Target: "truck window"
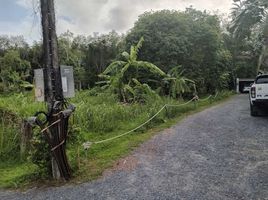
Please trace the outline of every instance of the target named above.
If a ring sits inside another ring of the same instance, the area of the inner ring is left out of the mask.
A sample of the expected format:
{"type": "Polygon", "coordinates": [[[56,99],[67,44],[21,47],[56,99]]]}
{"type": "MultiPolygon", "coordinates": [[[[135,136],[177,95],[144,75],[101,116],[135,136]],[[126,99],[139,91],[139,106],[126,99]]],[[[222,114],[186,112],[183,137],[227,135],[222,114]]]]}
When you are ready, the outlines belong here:
{"type": "Polygon", "coordinates": [[[268,83],[268,76],[264,76],[266,77],[260,77],[256,79],[256,84],[261,84],[268,83]]]}

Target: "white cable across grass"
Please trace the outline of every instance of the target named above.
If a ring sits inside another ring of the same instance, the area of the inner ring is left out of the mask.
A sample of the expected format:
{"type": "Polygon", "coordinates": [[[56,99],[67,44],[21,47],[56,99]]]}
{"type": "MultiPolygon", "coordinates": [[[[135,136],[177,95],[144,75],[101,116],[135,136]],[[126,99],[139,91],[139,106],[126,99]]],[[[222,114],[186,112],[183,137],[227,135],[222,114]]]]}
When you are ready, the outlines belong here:
{"type": "MultiPolygon", "coordinates": [[[[83,143],[83,145],[84,149],[88,149],[92,144],[99,144],[114,140],[118,138],[122,137],[131,133],[137,130],[147,124],[151,121],[165,109],[165,108],[170,107],[179,107],[187,105],[192,102],[196,100],[196,101],[200,101],[203,102],[208,100],[213,97],[211,95],[204,99],[198,99],[198,97],[196,96],[192,98],[192,99],[185,103],[181,104],[165,104],[158,112],[145,122],[133,129],[122,134],[106,139],[94,142],[87,141],[89,142],[83,143]]],[[[218,94],[217,92],[214,98],[214,100],[217,96],[218,94]]]]}

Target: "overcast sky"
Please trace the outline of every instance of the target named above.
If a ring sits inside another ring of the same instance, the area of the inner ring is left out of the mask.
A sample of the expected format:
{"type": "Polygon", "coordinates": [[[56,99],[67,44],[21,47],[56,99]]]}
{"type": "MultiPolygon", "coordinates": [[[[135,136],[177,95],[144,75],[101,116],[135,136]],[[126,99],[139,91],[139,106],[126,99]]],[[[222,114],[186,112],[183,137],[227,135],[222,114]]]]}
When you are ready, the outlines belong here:
{"type": "MultiPolygon", "coordinates": [[[[106,33],[112,30],[123,33],[132,28],[139,15],[146,11],[155,10],[168,9],[183,10],[191,5],[195,8],[202,10],[217,11],[217,10],[221,13],[228,13],[232,5],[232,0],[55,0],[55,6],[57,18],[57,30],[58,34],[62,33],[68,30],[76,34],[82,34],[89,35],[95,32],[106,33]]],[[[23,35],[27,41],[40,40],[41,36],[40,17],[39,0],[0,0],[0,34],[17,35],[23,35]]]]}

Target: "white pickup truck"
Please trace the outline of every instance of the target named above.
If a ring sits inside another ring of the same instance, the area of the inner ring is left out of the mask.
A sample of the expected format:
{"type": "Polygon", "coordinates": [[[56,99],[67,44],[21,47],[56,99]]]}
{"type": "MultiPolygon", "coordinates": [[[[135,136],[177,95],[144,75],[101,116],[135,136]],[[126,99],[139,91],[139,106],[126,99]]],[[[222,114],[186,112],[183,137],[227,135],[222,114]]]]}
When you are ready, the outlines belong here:
{"type": "Polygon", "coordinates": [[[251,116],[258,116],[261,110],[266,109],[268,108],[268,74],[264,74],[266,75],[261,75],[257,76],[254,82],[251,86],[249,95],[250,97],[250,110],[251,116]]]}

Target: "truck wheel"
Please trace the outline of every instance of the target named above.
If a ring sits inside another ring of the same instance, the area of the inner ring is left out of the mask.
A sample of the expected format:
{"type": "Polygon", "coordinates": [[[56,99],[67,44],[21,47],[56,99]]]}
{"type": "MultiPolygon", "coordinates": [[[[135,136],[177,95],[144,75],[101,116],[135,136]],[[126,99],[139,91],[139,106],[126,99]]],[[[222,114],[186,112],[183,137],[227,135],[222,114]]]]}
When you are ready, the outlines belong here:
{"type": "Polygon", "coordinates": [[[255,117],[258,116],[258,108],[255,106],[250,104],[250,112],[251,116],[255,117]]]}

